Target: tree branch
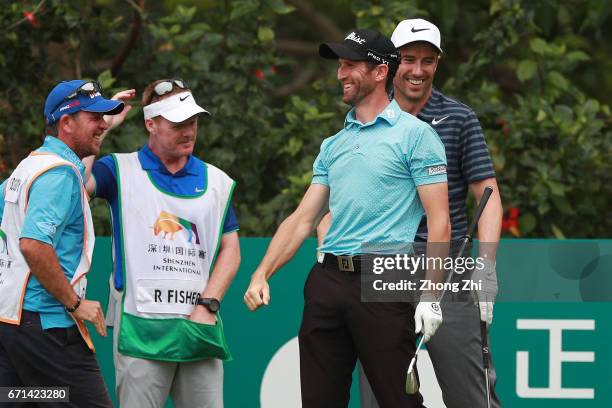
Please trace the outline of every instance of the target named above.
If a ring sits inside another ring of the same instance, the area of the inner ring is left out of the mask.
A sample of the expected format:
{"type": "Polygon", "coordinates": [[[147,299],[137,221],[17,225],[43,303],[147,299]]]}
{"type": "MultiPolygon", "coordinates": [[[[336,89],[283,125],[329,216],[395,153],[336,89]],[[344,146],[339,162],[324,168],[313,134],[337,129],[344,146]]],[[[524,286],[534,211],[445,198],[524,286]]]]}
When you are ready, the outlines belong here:
{"type": "Polygon", "coordinates": [[[276,49],[281,52],[297,55],[301,55],[311,57],[318,55],[318,50],[319,44],[317,43],[303,41],[293,40],[279,39],[275,41],[276,49]]]}
{"type": "Polygon", "coordinates": [[[133,13],[132,24],[128,39],[123,48],[113,61],[111,67],[111,73],[113,77],[117,76],[135,44],[140,32],[142,24],[142,18],[141,14],[144,9],[145,4],[145,0],[139,0],[138,4],[136,4],[131,0],[127,0],[130,5],[135,9],[133,13]]]}
{"type": "Polygon", "coordinates": [[[280,97],[285,97],[290,95],[300,90],[305,87],[311,83],[316,74],[316,70],[312,66],[308,66],[307,68],[301,69],[295,77],[295,79],[290,83],[278,88],[274,91],[274,95],[280,97]]]}
{"type": "Polygon", "coordinates": [[[310,3],[306,0],[284,0],[288,3],[294,6],[296,10],[315,25],[321,33],[325,37],[330,41],[335,41],[343,38],[344,34],[337,26],[334,22],[323,14],[316,11],[310,3]]]}

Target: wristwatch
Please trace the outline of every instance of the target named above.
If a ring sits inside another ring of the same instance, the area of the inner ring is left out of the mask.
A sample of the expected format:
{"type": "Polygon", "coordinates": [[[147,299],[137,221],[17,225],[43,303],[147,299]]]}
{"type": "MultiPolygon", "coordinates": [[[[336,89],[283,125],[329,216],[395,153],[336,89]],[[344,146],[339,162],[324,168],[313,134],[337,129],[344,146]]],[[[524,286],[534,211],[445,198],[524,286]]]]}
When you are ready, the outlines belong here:
{"type": "Polygon", "coordinates": [[[197,304],[203,306],[208,309],[211,313],[217,313],[220,308],[220,303],[218,299],[214,298],[199,298],[197,304]]]}
{"type": "Polygon", "coordinates": [[[65,310],[69,313],[72,313],[76,311],[80,305],[82,300],[82,299],[77,293],[77,300],[74,306],[70,307],[65,306],[65,310]]]}

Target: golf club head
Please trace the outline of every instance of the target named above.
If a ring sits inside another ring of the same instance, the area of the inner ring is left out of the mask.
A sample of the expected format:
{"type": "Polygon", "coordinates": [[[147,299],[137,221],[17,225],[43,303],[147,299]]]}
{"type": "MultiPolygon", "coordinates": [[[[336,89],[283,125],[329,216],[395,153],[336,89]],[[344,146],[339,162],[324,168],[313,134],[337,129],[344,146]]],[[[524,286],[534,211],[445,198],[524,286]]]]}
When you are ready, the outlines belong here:
{"type": "Polygon", "coordinates": [[[420,386],[418,378],[416,374],[416,370],[412,367],[407,371],[406,382],[406,393],[410,395],[412,395],[416,394],[419,390],[420,386]]]}

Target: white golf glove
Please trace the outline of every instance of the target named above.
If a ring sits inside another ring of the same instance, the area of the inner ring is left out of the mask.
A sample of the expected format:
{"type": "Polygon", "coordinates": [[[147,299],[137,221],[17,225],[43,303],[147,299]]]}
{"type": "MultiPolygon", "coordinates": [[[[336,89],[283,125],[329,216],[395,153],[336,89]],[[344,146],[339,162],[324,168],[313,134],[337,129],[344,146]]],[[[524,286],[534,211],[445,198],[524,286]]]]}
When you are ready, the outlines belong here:
{"type": "Polygon", "coordinates": [[[415,333],[419,333],[422,332],[425,344],[433,336],[442,322],[442,313],[440,303],[436,301],[424,301],[423,297],[416,307],[414,316],[415,322],[415,333]]]}
{"type": "Polygon", "coordinates": [[[494,302],[498,292],[498,285],[496,271],[496,262],[485,259],[483,261],[484,267],[480,269],[476,266],[472,275],[472,281],[480,285],[480,290],[473,292],[475,296],[474,300],[478,302],[480,313],[480,317],[481,321],[486,321],[489,326],[492,323],[494,302]]]}

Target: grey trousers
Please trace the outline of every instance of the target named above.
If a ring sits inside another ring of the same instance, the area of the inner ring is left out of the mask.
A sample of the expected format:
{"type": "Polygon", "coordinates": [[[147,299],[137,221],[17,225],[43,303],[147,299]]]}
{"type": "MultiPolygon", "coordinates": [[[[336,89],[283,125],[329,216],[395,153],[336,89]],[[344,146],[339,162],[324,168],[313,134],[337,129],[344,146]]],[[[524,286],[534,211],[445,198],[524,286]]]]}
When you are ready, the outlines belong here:
{"type": "MultiPolygon", "coordinates": [[[[481,344],[480,322],[478,308],[470,301],[463,302],[447,300],[442,303],[443,317],[443,322],[433,337],[427,344],[427,349],[433,364],[435,373],[443,394],[443,401],[447,408],[487,408],[485,380],[481,344]]],[[[359,376],[360,382],[361,408],[378,408],[379,406],[360,364],[359,376]]],[[[496,374],[491,360],[490,376],[491,394],[491,408],[501,408],[501,404],[495,390],[496,374]]]]}
{"type": "Polygon", "coordinates": [[[168,396],[171,394],[175,408],[223,408],[223,368],[222,361],[217,359],[210,359],[192,362],[166,362],[129,357],[118,352],[118,336],[120,329],[121,303],[120,296],[115,292],[115,301],[114,316],[106,316],[108,321],[110,317],[114,320],[113,341],[113,346],[116,380],[116,395],[121,407],[156,408],[161,408],[165,406],[168,396]]]}

